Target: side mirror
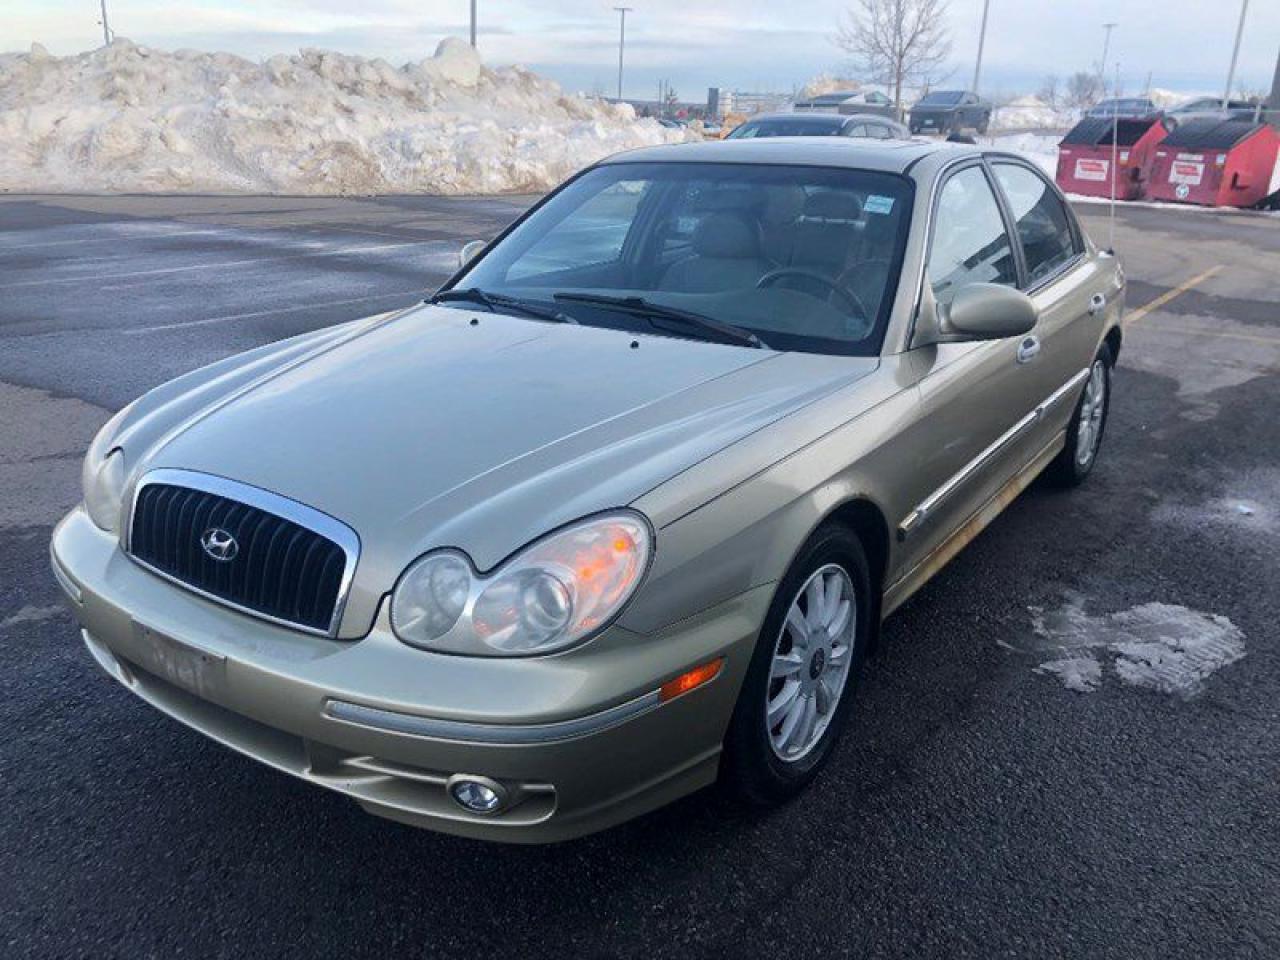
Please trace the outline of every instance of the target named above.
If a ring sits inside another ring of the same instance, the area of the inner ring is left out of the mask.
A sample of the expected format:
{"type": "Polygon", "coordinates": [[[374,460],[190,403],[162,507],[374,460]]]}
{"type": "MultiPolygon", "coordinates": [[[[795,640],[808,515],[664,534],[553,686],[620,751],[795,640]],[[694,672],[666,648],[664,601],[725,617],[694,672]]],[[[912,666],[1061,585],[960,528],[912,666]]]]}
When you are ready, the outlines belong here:
{"type": "Polygon", "coordinates": [[[985,283],[976,283],[959,288],[950,305],[938,308],[940,332],[948,339],[971,340],[1000,339],[1022,335],[1033,329],[1038,319],[1038,311],[1033,302],[1027,295],[1009,286],[985,283]]]}
{"type": "Polygon", "coordinates": [[[488,245],[488,241],[482,240],[472,240],[462,246],[459,253],[459,260],[458,265],[459,269],[465,267],[481,253],[485,250],[488,245]]]}

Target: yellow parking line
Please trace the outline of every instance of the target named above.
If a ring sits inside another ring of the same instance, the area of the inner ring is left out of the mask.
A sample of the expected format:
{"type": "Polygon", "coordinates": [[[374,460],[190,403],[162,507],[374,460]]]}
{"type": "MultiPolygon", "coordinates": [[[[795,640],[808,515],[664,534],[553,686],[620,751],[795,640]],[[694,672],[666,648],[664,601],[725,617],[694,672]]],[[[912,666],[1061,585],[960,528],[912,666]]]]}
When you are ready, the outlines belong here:
{"type": "Polygon", "coordinates": [[[1213,266],[1129,313],[1124,320],[1124,325],[1128,326],[1139,321],[1151,312],[1161,307],[1223,269],[1223,264],[1213,266]]]}
{"type": "Polygon", "coordinates": [[[1184,326],[1169,325],[1163,323],[1156,326],[1143,328],[1144,332],[1225,338],[1270,344],[1280,345],[1280,336],[1272,337],[1257,335],[1252,335],[1206,329],[1197,329],[1184,326]]]}

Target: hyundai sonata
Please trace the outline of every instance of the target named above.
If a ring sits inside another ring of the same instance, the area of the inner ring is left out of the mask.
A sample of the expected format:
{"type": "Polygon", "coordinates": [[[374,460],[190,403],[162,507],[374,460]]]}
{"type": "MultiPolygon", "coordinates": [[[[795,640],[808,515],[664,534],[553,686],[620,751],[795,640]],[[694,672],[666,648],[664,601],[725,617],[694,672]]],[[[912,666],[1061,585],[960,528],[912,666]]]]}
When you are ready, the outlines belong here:
{"type": "Polygon", "coordinates": [[[491,242],[467,245],[459,272],[425,304],[262,347],[177,378],[124,408],[97,435],[84,461],[84,500],[55,529],[52,562],[92,655],[106,672],[157,709],[269,766],[354,798],[372,813],[444,831],[497,840],[548,842],[599,830],[717,781],[743,801],[770,805],[799,792],[818,772],[853,715],[856,684],[881,623],[1042,471],[1073,485],[1093,470],[1106,422],[1125,281],[1114,255],[1096,249],[1051,181],[1018,156],[949,145],[814,137],[665,146],[617,156],[580,172],[491,242]]]}

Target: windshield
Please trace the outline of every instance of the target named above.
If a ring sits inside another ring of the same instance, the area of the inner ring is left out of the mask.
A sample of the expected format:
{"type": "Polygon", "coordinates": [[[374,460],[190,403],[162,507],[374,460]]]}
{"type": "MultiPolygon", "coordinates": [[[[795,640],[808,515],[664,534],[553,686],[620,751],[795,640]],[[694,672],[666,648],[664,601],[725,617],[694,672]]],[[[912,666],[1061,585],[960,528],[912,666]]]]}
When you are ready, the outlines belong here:
{"type": "Polygon", "coordinates": [[[919,103],[923,105],[954,105],[959,103],[963,95],[962,91],[938,91],[926,95],[919,103]]]}
{"type": "Polygon", "coordinates": [[[765,165],[688,163],[616,163],[593,168],[569,183],[529,214],[452,285],[457,291],[476,289],[543,305],[553,304],[578,323],[668,335],[685,335],[685,327],[661,323],[638,308],[624,310],[582,300],[581,296],[638,298],[648,304],[697,314],[748,331],[774,349],[861,355],[878,353],[896,285],[910,215],[911,185],[903,176],[861,170],[765,165]]]}
{"type": "Polygon", "coordinates": [[[817,120],[810,118],[781,118],[747,122],[736,128],[726,139],[741,139],[761,137],[792,136],[834,136],[840,133],[844,121],[837,118],[829,120],[817,120]]]}

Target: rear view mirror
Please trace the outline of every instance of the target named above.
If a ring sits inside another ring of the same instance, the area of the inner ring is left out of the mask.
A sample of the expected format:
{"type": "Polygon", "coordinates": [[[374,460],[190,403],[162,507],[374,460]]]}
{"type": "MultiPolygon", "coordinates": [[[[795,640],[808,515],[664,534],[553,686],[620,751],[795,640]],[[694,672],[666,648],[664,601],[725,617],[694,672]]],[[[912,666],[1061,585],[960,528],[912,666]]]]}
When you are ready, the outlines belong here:
{"type": "Polygon", "coordinates": [[[957,290],[950,305],[938,307],[939,332],[946,340],[979,340],[1000,339],[1025,334],[1035,327],[1038,317],[1037,308],[1027,295],[1009,286],[985,283],[976,283],[964,286],[957,290]]]}
{"type": "Polygon", "coordinates": [[[460,250],[458,263],[459,269],[464,268],[482,252],[484,251],[488,244],[488,241],[482,240],[472,240],[463,245],[460,250]]]}

